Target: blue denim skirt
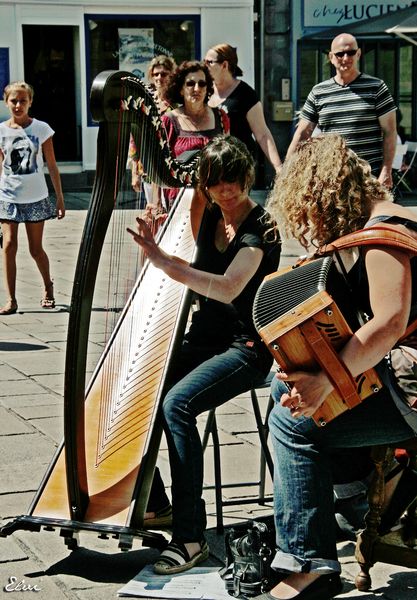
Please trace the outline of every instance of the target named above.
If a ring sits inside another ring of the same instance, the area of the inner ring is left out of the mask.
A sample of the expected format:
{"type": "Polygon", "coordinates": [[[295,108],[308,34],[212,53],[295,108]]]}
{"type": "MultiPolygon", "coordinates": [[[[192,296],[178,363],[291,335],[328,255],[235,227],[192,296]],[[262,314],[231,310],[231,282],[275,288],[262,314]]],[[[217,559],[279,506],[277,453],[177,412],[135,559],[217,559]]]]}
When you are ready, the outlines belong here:
{"type": "Polygon", "coordinates": [[[49,197],[32,203],[19,203],[7,202],[0,200],[0,221],[11,221],[20,223],[29,222],[38,222],[56,218],[56,210],[55,201],[49,197]]]}

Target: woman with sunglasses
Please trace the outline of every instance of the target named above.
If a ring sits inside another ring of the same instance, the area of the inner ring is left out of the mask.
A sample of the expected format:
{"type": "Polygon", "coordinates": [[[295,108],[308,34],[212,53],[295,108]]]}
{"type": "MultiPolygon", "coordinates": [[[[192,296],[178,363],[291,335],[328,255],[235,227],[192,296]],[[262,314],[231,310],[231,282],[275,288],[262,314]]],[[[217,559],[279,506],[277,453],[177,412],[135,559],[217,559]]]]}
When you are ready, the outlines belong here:
{"type": "MultiPolygon", "coordinates": [[[[213,92],[213,81],[208,68],[205,64],[199,61],[183,61],[172,75],[166,93],[168,101],[179,106],[162,117],[167,133],[171,151],[179,160],[189,158],[191,153],[199,151],[206,146],[209,140],[221,133],[228,133],[230,128],[228,118],[223,110],[210,108],[208,101],[213,92]]],[[[166,196],[170,206],[176,197],[178,190],[167,190],[166,196]]]]}
{"type": "Polygon", "coordinates": [[[150,87],[154,92],[155,99],[160,113],[164,114],[167,110],[171,110],[175,107],[167,100],[166,93],[170,77],[175,70],[177,66],[173,58],[164,55],[160,55],[153,58],[149,65],[147,72],[147,77],[150,84],[150,87]]]}
{"type": "Polygon", "coordinates": [[[214,81],[214,94],[210,97],[209,105],[213,107],[222,107],[228,114],[230,121],[231,134],[242,140],[246,145],[253,156],[257,153],[257,142],[277,173],[280,169],[282,164],[274,139],[266,123],[263,108],[256,91],[245,82],[237,78],[244,74],[238,65],[237,50],[228,44],[223,43],[212,47],[206,53],[205,62],[214,81]]]}
{"type": "Polygon", "coordinates": [[[155,573],[172,574],[187,570],[208,557],[209,551],[204,535],[206,524],[205,504],[202,497],[203,475],[203,452],[197,428],[197,416],[251,389],[264,380],[272,363],[272,358],[256,332],[252,320],[253,297],[263,278],[277,269],[281,247],[276,238],[266,236],[268,226],[264,209],[248,196],[254,180],[254,162],[245,145],[234,137],[221,135],[210,141],[201,152],[198,170],[198,187],[200,194],[194,197],[191,209],[191,218],[196,230],[205,210],[203,229],[199,235],[199,251],[196,263],[191,265],[175,256],[168,255],[158,247],[146,222],[138,218],[136,231],[128,230],[156,268],[161,269],[169,277],[184,284],[197,294],[199,308],[193,312],[190,325],[171,371],[174,378],[162,404],[162,418],[168,444],[172,483],[172,540],[154,565],[155,573]]]}
{"type": "MultiPolygon", "coordinates": [[[[173,108],[166,97],[166,91],[170,76],[177,66],[174,59],[165,55],[160,55],[153,58],[149,64],[147,71],[147,77],[150,89],[153,91],[155,101],[161,115],[173,108]]],[[[135,192],[140,192],[142,184],[143,168],[142,164],[138,155],[136,145],[132,136],[130,136],[128,164],[131,169],[132,182],[132,187],[135,192]]],[[[155,203],[157,207],[160,205],[161,191],[159,187],[153,184],[144,183],[144,188],[147,201],[151,205],[155,203]]]]}

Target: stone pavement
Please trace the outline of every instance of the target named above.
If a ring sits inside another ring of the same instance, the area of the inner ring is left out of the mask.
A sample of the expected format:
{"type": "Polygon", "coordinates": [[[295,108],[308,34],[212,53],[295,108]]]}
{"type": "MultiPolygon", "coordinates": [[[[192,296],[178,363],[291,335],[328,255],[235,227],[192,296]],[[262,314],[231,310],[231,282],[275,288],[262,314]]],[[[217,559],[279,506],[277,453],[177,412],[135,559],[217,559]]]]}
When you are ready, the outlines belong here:
{"type": "MultiPolygon", "coordinates": [[[[23,227],[20,233],[20,246],[18,254],[18,314],[0,318],[0,455],[0,515],[2,524],[21,514],[27,514],[31,500],[62,437],[63,376],[68,315],[74,269],[89,196],[75,193],[66,195],[69,210],[64,221],[54,221],[46,224],[45,244],[50,257],[57,307],[51,311],[42,310],[39,305],[42,291],[39,276],[33,262],[29,257],[23,227]]],[[[120,551],[115,539],[101,540],[94,534],[80,533],[80,548],[70,552],[57,532],[42,531],[38,533],[18,531],[7,538],[0,538],[0,597],[4,597],[12,591],[33,591],[41,599],[106,600],[117,597],[117,591],[145,565],[158,555],[155,549],[143,548],[137,540],[132,550],[126,553],[120,551]]],[[[217,410],[224,480],[230,483],[246,480],[256,481],[258,477],[259,455],[259,442],[248,395],[242,395],[217,410]]],[[[358,569],[354,559],[354,546],[352,542],[339,543],[339,553],[343,566],[344,592],[340,598],[382,598],[392,600],[415,600],[417,596],[417,573],[409,569],[381,564],[373,568],[373,593],[356,592],[353,582],[358,569]]],[[[209,516],[210,565],[221,565],[223,558],[223,536],[216,534],[213,490],[205,492],[209,516]]],[[[261,507],[255,503],[225,507],[225,524],[232,524],[246,519],[272,513],[272,504],[261,507]]],[[[292,264],[301,251],[297,243],[284,243],[281,265],[292,264]]],[[[239,493],[250,499],[256,495],[256,485],[242,489],[226,489],[224,495],[232,499],[239,493]]],[[[209,446],[205,456],[205,479],[208,486],[213,484],[212,452],[209,446]]],[[[161,449],[159,463],[165,481],[169,484],[169,472],[165,445],[161,449]]],[[[260,392],[262,408],[266,407],[267,389],[260,392]]],[[[271,482],[267,480],[267,493],[271,492],[271,482]]]]}

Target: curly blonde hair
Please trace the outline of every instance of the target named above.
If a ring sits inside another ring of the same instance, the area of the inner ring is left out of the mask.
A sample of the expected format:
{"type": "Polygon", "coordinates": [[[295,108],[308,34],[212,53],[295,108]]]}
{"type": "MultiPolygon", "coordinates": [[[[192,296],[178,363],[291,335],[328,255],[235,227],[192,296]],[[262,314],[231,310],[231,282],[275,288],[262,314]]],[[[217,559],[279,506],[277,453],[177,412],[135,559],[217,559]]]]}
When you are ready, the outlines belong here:
{"type": "Polygon", "coordinates": [[[340,135],[328,134],[314,137],[305,142],[300,143],[295,152],[285,162],[281,173],[277,175],[273,189],[269,195],[266,207],[273,220],[282,224],[284,233],[293,236],[306,248],[311,245],[319,247],[334,240],[343,235],[362,228],[369,218],[372,202],[380,200],[392,200],[391,195],[372,174],[369,164],[348,148],[344,139],[340,135]]]}

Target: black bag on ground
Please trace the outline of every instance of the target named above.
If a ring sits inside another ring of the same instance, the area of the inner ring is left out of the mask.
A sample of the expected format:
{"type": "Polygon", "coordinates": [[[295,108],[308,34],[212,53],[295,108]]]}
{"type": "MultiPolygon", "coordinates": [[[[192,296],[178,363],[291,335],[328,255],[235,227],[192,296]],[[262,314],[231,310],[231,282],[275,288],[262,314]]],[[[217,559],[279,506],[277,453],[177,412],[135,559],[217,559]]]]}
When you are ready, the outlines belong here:
{"type": "Polygon", "coordinates": [[[275,533],[274,526],[260,521],[250,521],[244,525],[229,529],[225,535],[226,565],[221,572],[227,592],[236,597],[249,597],[258,595],[273,588],[278,579],[277,574],[270,568],[275,552],[275,533]]]}

